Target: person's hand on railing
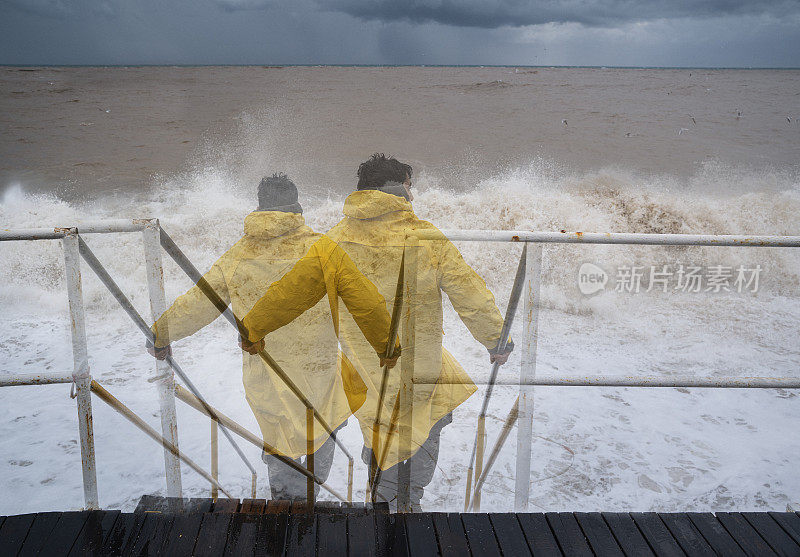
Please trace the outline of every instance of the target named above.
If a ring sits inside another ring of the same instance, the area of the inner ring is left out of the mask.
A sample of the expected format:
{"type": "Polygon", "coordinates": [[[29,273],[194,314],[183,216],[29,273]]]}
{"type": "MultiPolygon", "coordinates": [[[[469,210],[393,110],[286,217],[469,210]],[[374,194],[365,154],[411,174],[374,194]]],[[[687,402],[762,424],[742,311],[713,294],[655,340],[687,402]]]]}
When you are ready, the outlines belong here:
{"type": "Polygon", "coordinates": [[[395,348],[391,356],[387,358],[379,354],[380,362],[380,368],[387,366],[389,370],[395,367],[401,354],[401,348],[399,342],[395,346],[395,348]]]}
{"type": "Polygon", "coordinates": [[[256,355],[260,351],[264,349],[265,344],[263,338],[255,343],[248,342],[250,341],[239,336],[239,345],[242,350],[252,355],[256,355]]]}
{"type": "Polygon", "coordinates": [[[158,360],[165,360],[167,356],[171,356],[172,354],[170,345],[160,348],[156,348],[151,341],[148,340],[146,343],[146,349],[149,354],[154,357],[158,360]]]}
{"type": "Polygon", "coordinates": [[[498,365],[502,365],[506,363],[510,354],[514,350],[514,345],[513,340],[509,339],[507,342],[505,349],[503,353],[499,353],[498,347],[489,351],[490,361],[491,364],[497,363],[498,365]]]}

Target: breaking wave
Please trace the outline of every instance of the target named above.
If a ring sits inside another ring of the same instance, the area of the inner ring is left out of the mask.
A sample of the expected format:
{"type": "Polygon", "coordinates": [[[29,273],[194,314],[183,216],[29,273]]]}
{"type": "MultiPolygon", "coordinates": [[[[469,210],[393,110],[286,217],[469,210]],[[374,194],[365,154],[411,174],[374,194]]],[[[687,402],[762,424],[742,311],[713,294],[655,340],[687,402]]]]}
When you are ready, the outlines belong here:
{"type": "MultiPolygon", "coordinates": [[[[798,235],[796,215],[800,213],[800,188],[795,176],[748,172],[710,164],[688,179],[666,176],[642,177],[616,168],[586,174],[570,174],[551,161],[537,160],[527,166],[504,172],[457,192],[440,185],[449,177],[423,171],[416,181],[415,211],[443,229],[482,229],[605,232],[798,235]],[[729,194],[724,191],[741,191],[749,187],[748,194],[729,194]]],[[[255,188],[242,186],[235,176],[217,168],[206,168],[161,180],[141,204],[119,195],[75,204],[50,195],[26,193],[20,184],[7,189],[0,203],[0,222],[9,229],[74,225],[93,220],[155,216],[200,269],[207,267],[241,235],[243,217],[255,207],[255,188]]],[[[800,254],[791,249],[760,248],[756,249],[718,248],[549,245],[544,250],[543,304],[565,311],[582,313],[595,311],[603,304],[580,297],[574,276],[581,262],[592,261],[611,272],[620,265],[762,265],[762,291],[793,296],[800,284],[800,254]]],[[[30,303],[63,305],[63,258],[58,241],[4,243],[0,248],[2,304],[30,303]]],[[[86,240],[141,309],[147,308],[141,239],[137,233],[89,236],[86,240]]],[[[520,248],[516,245],[463,242],[458,247],[499,297],[507,295],[520,248]]],[[[341,199],[319,190],[302,201],[308,223],[317,230],[327,230],[341,218],[341,199]]],[[[111,301],[97,281],[89,279],[83,287],[87,306],[107,309],[111,301]]],[[[168,294],[177,295],[187,284],[176,267],[166,264],[168,294]]]]}

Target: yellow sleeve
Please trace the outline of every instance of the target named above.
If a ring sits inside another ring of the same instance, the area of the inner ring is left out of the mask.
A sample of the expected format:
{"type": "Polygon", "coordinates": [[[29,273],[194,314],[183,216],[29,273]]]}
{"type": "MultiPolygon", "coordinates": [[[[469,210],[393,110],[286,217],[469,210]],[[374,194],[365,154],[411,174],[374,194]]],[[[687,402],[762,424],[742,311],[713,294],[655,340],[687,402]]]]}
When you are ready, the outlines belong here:
{"type": "Polygon", "coordinates": [[[504,319],[496,304],[495,299],[483,280],[464,260],[457,248],[449,240],[435,241],[439,257],[440,285],[448,296],[454,308],[475,339],[490,350],[496,347],[499,340],[504,319]]]}
{"type": "Polygon", "coordinates": [[[256,303],[242,321],[248,333],[248,341],[257,342],[269,333],[284,326],[318,303],[325,294],[326,289],[318,243],[315,243],[305,255],[279,280],[271,284],[267,291],[256,303]]]}
{"type": "MultiPolygon", "coordinates": [[[[199,287],[196,285],[175,300],[171,307],[167,309],[151,328],[156,336],[155,346],[160,348],[193,334],[212,322],[221,314],[199,287]]],[[[226,281],[219,260],[203,277],[226,304],[230,304],[230,299],[226,281]]]]}
{"type": "Polygon", "coordinates": [[[381,295],[376,286],[362,274],[344,250],[336,245],[337,252],[335,258],[338,262],[336,268],[336,278],[337,292],[366,339],[378,354],[382,355],[386,352],[391,324],[391,317],[387,310],[385,298],[381,295]]]}

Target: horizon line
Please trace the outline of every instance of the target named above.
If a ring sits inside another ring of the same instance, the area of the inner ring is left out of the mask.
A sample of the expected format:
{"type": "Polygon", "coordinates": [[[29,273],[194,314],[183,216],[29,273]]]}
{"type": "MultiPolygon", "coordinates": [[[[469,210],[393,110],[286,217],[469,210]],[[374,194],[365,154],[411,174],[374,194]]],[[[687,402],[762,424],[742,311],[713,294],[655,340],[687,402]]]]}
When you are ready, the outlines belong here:
{"type": "Polygon", "coordinates": [[[495,64],[347,64],[343,63],[327,64],[304,63],[300,64],[174,64],[167,63],[159,64],[142,63],[118,64],[30,64],[0,63],[0,67],[15,68],[130,68],[165,67],[189,68],[234,67],[275,68],[310,67],[374,68],[398,68],[402,67],[415,68],[518,68],[551,69],[563,68],[580,69],[653,69],[676,70],[800,70],[800,66],[669,66],[647,65],[639,66],[629,65],[557,65],[495,64]]]}

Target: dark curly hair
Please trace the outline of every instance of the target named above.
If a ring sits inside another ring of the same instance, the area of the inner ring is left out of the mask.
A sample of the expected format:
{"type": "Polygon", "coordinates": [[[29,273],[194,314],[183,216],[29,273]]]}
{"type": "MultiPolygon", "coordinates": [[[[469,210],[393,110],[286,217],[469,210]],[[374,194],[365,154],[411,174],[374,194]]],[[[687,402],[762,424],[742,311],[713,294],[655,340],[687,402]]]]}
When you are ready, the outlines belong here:
{"type": "Polygon", "coordinates": [[[298,193],[295,185],[285,173],[275,173],[270,177],[263,177],[258,187],[258,194],[259,208],[264,209],[279,206],[285,206],[297,203],[298,199],[298,193]]]}
{"type": "Polygon", "coordinates": [[[376,189],[381,188],[388,182],[395,182],[402,183],[412,175],[412,166],[401,162],[392,157],[388,157],[382,153],[375,153],[366,161],[360,164],[357,173],[358,179],[357,190],[376,189]]]}

